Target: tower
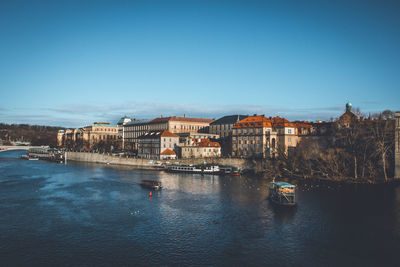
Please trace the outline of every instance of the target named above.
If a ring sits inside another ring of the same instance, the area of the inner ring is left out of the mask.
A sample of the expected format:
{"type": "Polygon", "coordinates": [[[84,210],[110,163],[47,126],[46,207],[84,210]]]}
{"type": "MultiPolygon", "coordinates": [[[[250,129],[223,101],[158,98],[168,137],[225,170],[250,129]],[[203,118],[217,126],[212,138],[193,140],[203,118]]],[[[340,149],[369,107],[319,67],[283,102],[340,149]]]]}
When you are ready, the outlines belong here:
{"type": "Polygon", "coordinates": [[[394,178],[400,179],[400,111],[397,111],[395,114],[395,169],[394,178]]]}
{"type": "Polygon", "coordinates": [[[346,104],[346,113],[350,113],[352,109],[352,104],[348,101],[346,104]]]}

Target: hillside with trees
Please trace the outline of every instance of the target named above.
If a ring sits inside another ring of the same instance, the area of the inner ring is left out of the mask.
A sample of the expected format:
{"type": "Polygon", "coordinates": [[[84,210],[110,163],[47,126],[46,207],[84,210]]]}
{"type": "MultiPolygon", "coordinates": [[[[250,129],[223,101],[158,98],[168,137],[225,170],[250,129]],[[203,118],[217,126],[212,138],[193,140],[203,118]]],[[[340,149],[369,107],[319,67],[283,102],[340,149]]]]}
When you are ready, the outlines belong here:
{"type": "Polygon", "coordinates": [[[3,145],[10,145],[14,142],[18,141],[23,142],[29,142],[33,145],[37,146],[42,145],[48,145],[54,148],[57,144],[57,132],[64,127],[56,127],[35,125],[21,124],[8,124],[0,123],[0,140],[2,140],[3,145]]]}
{"type": "Polygon", "coordinates": [[[367,119],[363,119],[354,121],[347,127],[341,127],[337,121],[332,123],[331,131],[328,135],[305,139],[302,140],[290,156],[282,154],[279,160],[274,163],[275,168],[271,168],[274,176],[288,176],[302,178],[323,178],[333,180],[344,180],[358,182],[378,182],[387,181],[394,176],[394,160],[395,126],[394,113],[386,110],[385,112],[371,116],[367,119]]]}

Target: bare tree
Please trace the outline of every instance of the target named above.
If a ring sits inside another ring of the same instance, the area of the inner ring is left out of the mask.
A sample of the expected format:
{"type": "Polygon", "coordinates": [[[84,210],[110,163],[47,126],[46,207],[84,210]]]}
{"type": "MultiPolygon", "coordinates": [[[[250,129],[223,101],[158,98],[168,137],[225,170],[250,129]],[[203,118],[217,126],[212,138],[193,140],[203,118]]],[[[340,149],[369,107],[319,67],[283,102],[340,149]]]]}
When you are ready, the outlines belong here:
{"type": "Polygon", "coordinates": [[[383,174],[386,182],[388,180],[387,169],[386,167],[387,163],[387,157],[388,153],[392,148],[394,144],[393,143],[394,138],[393,137],[393,133],[394,127],[391,127],[393,123],[393,120],[377,120],[372,126],[370,130],[370,141],[374,146],[375,150],[375,154],[379,157],[381,161],[383,174]]]}

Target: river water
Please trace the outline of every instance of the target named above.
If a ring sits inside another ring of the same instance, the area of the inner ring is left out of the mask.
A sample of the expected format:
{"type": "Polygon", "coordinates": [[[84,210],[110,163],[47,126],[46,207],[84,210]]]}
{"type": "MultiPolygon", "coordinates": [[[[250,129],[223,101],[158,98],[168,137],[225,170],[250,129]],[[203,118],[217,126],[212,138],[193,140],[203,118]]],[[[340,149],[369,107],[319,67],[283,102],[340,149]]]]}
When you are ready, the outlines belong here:
{"type": "Polygon", "coordinates": [[[78,163],[59,164],[43,161],[29,161],[17,159],[24,152],[18,151],[0,152],[0,266],[111,266],[167,265],[258,266],[398,266],[396,257],[400,252],[400,187],[390,186],[357,186],[333,187],[302,184],[297,191],[298,207],[290,209],[278,208],[268,201],[268,181],[255,177],[232,177],[179,174],[151,171],[134,170],[130,168],[78,163]],[[138,185],[142,179],[160,180],[165,188],[149,197],[149,192],[138,185]]]}

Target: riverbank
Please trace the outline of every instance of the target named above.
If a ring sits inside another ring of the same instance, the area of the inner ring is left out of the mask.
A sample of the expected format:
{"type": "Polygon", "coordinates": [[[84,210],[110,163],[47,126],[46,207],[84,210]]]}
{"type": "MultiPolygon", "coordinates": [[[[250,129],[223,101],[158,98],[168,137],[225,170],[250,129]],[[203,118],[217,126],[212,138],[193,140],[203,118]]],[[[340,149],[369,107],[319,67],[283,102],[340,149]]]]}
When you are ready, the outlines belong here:
{"type": "MultiPolygon", "coordinates": [[[[137,158],[129,158],[96,153],[76,152],[66,152],[66,157],[67,161],[74,161],[87,162],[107,164],[132,166],[138,169],[159,169],[161,164],[192,164],[196,165],[205,163],[209,164],[213,164],[223,166],[230,166],[246,170],[250,169],[246,159],[228,158],[212,158],[190,159],[162,160],[143,159],[137,158]]],[[[257,171],[260,168],[256,168],[257,171]]]]}
{"type": "Polygon", "coordinates": [[[281,179],[319,183],[332,183],[355,184],[371,184],[400,183],[399,179],[390,179],[386,181],[383,179],[373,179],[360,178],[356,179],[351,177],[328,177],[324,178],[316,177],[303,177],[299,175],[293,175],[288,170],[279,167],[279,160],[252,159],[232,158],[207,158],[187,159],[165,160],[157,160],[122,157],[96,153],[78,152],[66,152],[66,157],[67,161],[87,162],[111,165],[119,165],[130,166],[136,169],[141,169],[162,170],[161,165],[164,164],[192,164],[196,165],[205,163],[209,164],[213,164],[221,166],[231,166],[243,170],[244,173],[266,179],[274,177],[281,179]]]}

